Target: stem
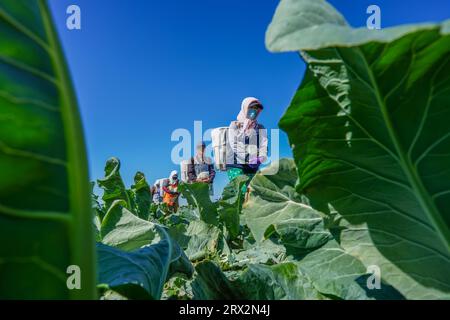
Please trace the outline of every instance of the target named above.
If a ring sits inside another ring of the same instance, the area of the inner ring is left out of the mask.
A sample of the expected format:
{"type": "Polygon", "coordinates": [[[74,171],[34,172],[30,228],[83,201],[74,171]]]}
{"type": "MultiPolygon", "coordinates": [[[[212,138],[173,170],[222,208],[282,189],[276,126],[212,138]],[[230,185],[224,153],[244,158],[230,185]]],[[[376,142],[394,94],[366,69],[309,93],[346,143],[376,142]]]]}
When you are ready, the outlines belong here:
{"type": "Polygon", "coordinates": [[[39,5],[48,39],[54,69],[60,92],[60,104],[66,142],[68,180],[71,220],[69,227],[69,234],[71,263],[80,267],[81,273],[81,290],[70,290],[70,299],[96,299],[96,255],[94,243],[91,208],[91,201],[89,191],[89,177],[84,138],[77,102],[63,53],[53,23],[46,0],[39,0],[39,5]]]}

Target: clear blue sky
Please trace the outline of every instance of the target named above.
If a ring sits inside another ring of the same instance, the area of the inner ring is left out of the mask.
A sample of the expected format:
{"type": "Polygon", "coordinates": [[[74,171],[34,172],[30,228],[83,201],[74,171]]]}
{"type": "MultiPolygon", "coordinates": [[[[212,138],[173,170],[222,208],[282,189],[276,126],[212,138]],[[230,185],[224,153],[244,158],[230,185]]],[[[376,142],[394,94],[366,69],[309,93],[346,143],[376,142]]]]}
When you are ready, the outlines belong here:
{"type": "MultiPolygon", "coordinates": [[[[239,112],[241,100],[247,96],[258,96],[266,107],[259,120],[268,128],[275,128],[301,80],[305,68],[297,54],[271,54],[265,49],[264,36],[279,0],[131,0],[49,0],[69,64],[79,100],[87,142],[91,179],[103,177],[103,165],[109,156],[118,156],[122,162],[122,175],[127,185],[131,184],[134,173],[138,170],[143,171],[151,183],[157,178],[167,176],[170,171],[178,168],[170,161],[171,150],[176,143],[171,141],[171,132],[178,127],[193,130],[194,120],[202,120],[205,128],[212,128],[229,124],[239,112]],[[82,12],[82,30],[70,31],[66,29],[66,8],[71,4],[79,5],[82,12]]],[[[382,12],[382,27],[414,22],[439,21],[449,18],[450,0],[360,0],[356,1],[332,0],[332,4],[341,11],[353,26],[364,26],[367,18],[366,9],[370,4],[380,5],[382,12]]],[[[285,134],[281,138],[281,156],[291,155],[285,134]]],[[[218,190],[224,185],[226,179],[223,175],[218,178],[218,190]]]]}

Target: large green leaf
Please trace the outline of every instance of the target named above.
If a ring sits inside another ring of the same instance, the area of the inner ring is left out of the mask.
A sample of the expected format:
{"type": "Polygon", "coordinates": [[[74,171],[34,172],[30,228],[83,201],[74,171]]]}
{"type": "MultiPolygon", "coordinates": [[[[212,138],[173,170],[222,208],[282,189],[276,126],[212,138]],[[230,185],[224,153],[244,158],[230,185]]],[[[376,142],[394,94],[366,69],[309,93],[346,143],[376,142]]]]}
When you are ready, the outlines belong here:
{"type": "Polygon", "coordinates": [[[369,289],[367,282],[372,274],[367,274],[367,269],[360,261],[341,248],[336,241],[330,240],[327,244],[303,257],[297,264],[302,272],[306,274],[317,291],[326,296],[334,299],[355,300],[380,299],[403,299],[404,297],[390,285],[383,282],[380,283],[380,288],[375,288],[369,289]]]}
{"type": "Polygon", "coordinates": [[[243,294],[239,287],[235,286],[225,275],[217,265],[209,261],[205,261],[196,265],[195,267],[197,274],[193,283],[192,284],[194,299],[201,300],[232,300],[243,299],[243,294]]]}
{"type": "MultiPolygon", "coordinates": [[[[139,218],[124,207],[125,202],[122,200],[115,200],[111,206],[102,222],[100,229],[100,241],[104,244],[125,251],[132,251],[157,243],[161,241],[160,235],[162,226],[156,224],[139,218]]],[[[184,273],[191,277],[192,273],[192,266],[189,260],[180,246],[171,236],[166,235],[171,245],[172,256],[170,268],[170,274],[178,272],[184,273]]]]}
{"type": "Polygon", "coordinates": [[[134,179],[134,183],[131,187],[131,192],[133,199],[134,206],[133,208],[136,213],[141,219],[148,220],[150,212],[150,208],[152,201],[150,187],[147,182],[145,176],[142,172],[136,172],[134,179]]]}
{"type": "Polygon", "coordinates": [[[375,264],[381,268],[383,278],[409,298],[427,298],[450,297],[450,205],[450,151],[450,127],[447,120],[450,116],[450,35],[450,20],[438,25],[404,26],[382,30],[352,29],[332,6],[321,0],[282,0],[267,34],[267,46],[274,51],[300,50],[308,66],[304,80],[285,115],[280,122],[280,127],[288,133],[297,165],[300,182],[296,190],[308,196],[313,207],[324,210],[331,204],[343,217],[347,223],[340,235],[341,246],[359,258],[366,266],[375,264]]]}
{"type": "MultiPolygon", "coordinates": [[[[341,247],[335,240],[333,231],[339,230],[339,218],[334,220],[309,207],[295,190],[296,176],[296,169],[293,159],[281,159],[279,164],[272,164],[279,167],[278,175],[265,175],[265,173],[274,171],[270,167],[260,172],[251,182],[251,195],[244,211],[245,220],[257,241],[270,237],[277,238],[287,249],[287,254],[292,256],[285,258],[281,255],[284,261],[289,260],[298,264],[300,273],[308,277],[309,281],[321,295],[338,299],[368,299],[372,298],[393,299],[404,298],[387,284],[383,283],[381,288],[374,291],[368,289],[365,281],[368,277],[364,264],[341,247]]],[[[246,250],[236,255],[236,259],[240,258],[249,262],[266,263],[273,259],[273,255],[283,253],[277,250],[278,245],[272,244],[266,249],[269,240],[265,240],[251,250],[246,250]]]]}
{"type": "Polygon", "coordinates": [[[188,224],[181,222],[178,223],[173,225],[168,226],[168,232],[171,237],[184,249],[186,249],[188,245],[190,237],[186,235],[187,227],[188,229],[188,224]]]}
{"type": "Polygon", "coordinates": [[[187,241],[186,248],[185,252],[191,261],[201,260],[207,257],[214,256],[221,253],[221,249],[223,249],[225,242],[221,231],[216,227],[212,225],[206,223],[200,220],[190,222],[185,234],[188,240],[187,241]]]}
{"type": "Polygon", "coordinates": [[[267,239],[267,240],[247,246],[246,246],[241,250],[233,250],[233,259],[231,263],[231,267],[234,268],[239,267],[243,268],[251,264],[264,264],[271,265],[280,263],[284,261],[286,257],[286,248],[281,244],[275,242],[271,239],[267,239]]]}
{"type": "MultiPolygon", "coordinates": [[[[275,52],[279,52],[322,49],[327,47],[358,46],[371,42],[388,43],[407,35],[417,31],[434,29],[437,25],[426,23],[415,25],[405,25],[392,28],[387,28],[380,30],[368,30],[367,27],[356,28],[352,28],[341,14],[330,4],[324,0],[281,0],[266,34],[266,44],[269,50],[275,52]]],[[[450,20],[446,20],[442,25],[442,31],[447,33],[450,32],[450,20]]]]}
{"type": "Polygon", "coordinates": [[[259,254],[253,259],[246,259],[242,261],[244,266],[248,267],[245,271],[233,277],[227,276],[214,264],[208,261],[202,262],[196,266],[197,276],[193,284],[195,299],[264,299],[269,300],[288,299],[292,300],[305,299],[322,299],[326,298],[333,299],[358,300],[375,299],[400,299],[404,298],[396,289],[382,281],[380,289],[369,289],[368,281],[371,274],[367,274],[365,266],[357,259],[343,250],[333,239],[326,244],[318,249],[311,252],[299,260],[292,257],[273,265],[260,264],[264,255],[259,254]]]}
{"type": "Polygon", "coordinates": [[[193,266],[176,243],[175,244],[163,229],[164,228],[158,227],[159,241],[139,249],[129,252],[105,245],[101,243],[97,243],[97,251],[99,256],[98,281],[100,287],[106,287],[117,292],[130,299],[160,299],[164,284],[170,277],[177,273],[185,273],[187,277],[191,277],[193,273],[193,266]]]}
{"type": "Polygon", "coordinates": [[[179,190],[186,199],[189,205],[193,206],[198,212],[199,217],[204,221],[209,224],[218,225],[218,218],[217,207],[216,203],[212,203],[209,193],[209,188],[208,184],[204,183],[196,183],[190,184],[184,183],[179,186],[179,190]]]}
{"type": "Polygon", "coordinates": [[[225,187],[223,192],[222,197],[218,202],[218,212],[220,219],[224,224],[228,231],[230,238],[232,239],[236,238],[239,234],[240,230],[240,216],[245,195],[246,194],[242,192],[242,188],[247,181],[248,181],[248,177],[244,175],[238,177],[231,182],[225,187]]]}
{"type": "Polygon", "coordinates": [[[105,177],[97,180],[98,185],[103,189],[103,194],[102,199],[105,205],[105,210],[108,210],[112,204],[116,200],[121,200],[125,201],[125,207],[131,210],[132,206],[130,200],[130,198],[120,174],[120,166],[121,164],[119,158],[113,157],[108,159],[105,165],[104,172],[105,170],[105,177]]]}
{"type": "Polygon", "coordinates": [[[130,299],[160,299],[162,292],[164,283],[169,273],[171,250],[170,242],[166,239],[154,245],[142,248],[132,252],[127,252],[98,243],[97,250],[99,258],[99,269],[98,281],[100,286],[106,286],[111,289],[130,299]]]}
{"type": "Polygon", "coordinates": [[[95,257],[90,194],[86,155],[82,129],[75,96],[65,61],[46,2],[42,0],[1,0],[0,6],[0,165],[2,172],[0,178],[0,285],[0,298],[33,299],[91,299],[96,297],[95,286],[95,257]],[[65,270],[72,265],[78,265],[82,272],[80,290],[69,290],[66,284],[68,275],[65,270]]]}
{"type": "Polygon", "coordinates": [[[250,265],[248,269],[237,281],[238,285],[243,289],[245,298],[256,300],[319,300],[324,298],[316,289],[309,278],[304,274],[299,269],[294,263],[287,262],[272,266],[260,265],[250,265]]]}
{"type": "Polygon", "coordinates": [[[253,300],[293,300],[322,299],[324,298],[313,286],[308,278],[302,274],[296,264],[291,262],[279,264],[274,266],[256,265],[250,265],[248,269],[239,275],[237,279],[231,280],[212,262],[207,261],[201,263],[196,266],[197,276],[195,280],[192,284],[194,295],[194,299],[207,300],[221,300],[230,299],[253,300]]]}
{"type": "Polygon", "coordinates": [[[194,272],[194,268],[188,257],[178,243],[169,237],[172,243],[172,253],[171,262],[169,268],[168,279],[178,274],[184,275],[188,278],[192,277],[194,272]]]}
{"type": "Polygon", "coordinates": [[[255,240],[259,242],[275,233],[280,237],[284,245],[303,250],[310,250],[319,247],[328,241],[331,237],[330,231],[324,229],[324,222],[322,216],[308,205],[304,203],[302,198],[295,190],[295,185],[297,180],[296,169],[293,159],[281,159],[278,164],[271,164],[278,167],[278,173],[275,175],[266,175],[266,172],[273,172],[271,167],[264,169],[254,177],[250,185],[251,191],[250,197],[244,208],[243,213],[245,221],[255,238],[255,240]]]}
{"type": "Polygon", "coordinates": [[[135,250],[149,244],[158,239],[158,234],[156,225],[154,223],[141,219],[129,211],[125,206],[126,204],[124,200],[117,200],[112,203],[101,224],[100,232],[102,243],[127,251],[135,250]]]}

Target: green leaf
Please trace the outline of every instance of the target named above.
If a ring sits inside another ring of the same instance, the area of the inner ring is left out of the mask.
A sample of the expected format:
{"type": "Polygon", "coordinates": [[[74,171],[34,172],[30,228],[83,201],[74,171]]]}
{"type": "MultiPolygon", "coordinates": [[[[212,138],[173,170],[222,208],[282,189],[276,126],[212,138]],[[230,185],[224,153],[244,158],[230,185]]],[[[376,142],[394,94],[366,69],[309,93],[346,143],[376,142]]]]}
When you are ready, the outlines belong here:
{"type": "Polygon", "coordinates": [[[145,176],[142,172],[137,172],[134,178],[134,185],[131,186],[131,190],[133,198],[134,206],[134,210],[139,218],[146,220],[150,219],[149,218],[150,212],[150,208],[152,201],[151,193],[150,191],[150,187],[147,182],[145,176]]]}
{"type": "Polygon", "coordinates": [[[193,296],[191,285],[192,280],[188,280],[184,278],[180,277],[174,277],[167,282],[164,289],[162,300],[192,300],[193,296]]]}
{"type": "Polygon", "coordinates": [[[195,269],[197,274],[192,284],[192,288],[195,300],[232,300],[243,299],[243,294],[240,290],[240,288],[234,285],[225,275],[217,265],[209,261],[205,261],[196,265],[195,269]]]}
{"type": "Polygon", "coordinates": [[[271,265],[280,263],[284,261],[286,257],[286,250],[284,246],[280,244],[274,242],[270,239],[262,241],[261,243],[256,243],[247,247],[245,247],[241,250],[233,250],[234,257],[233,261],[231,265],[232,268],[239,267],[243,268],[251,264],[266,264],[271,265]]]}
{"type": "Polygon", "coordinates": [[[367,285],[369,278],[364,265],[354,257],[342,250],[335,241],[330,241],[325,245],[317,250],[311,252],[300,260],[284,261],[271,266],[260,264],[253,264],[248,262],[248,268],[243,272],[233,277],[225,275],[214,263],[209,261],[201,262],[196,266],[197,276],[192,285],[195,299],[221,299],[279,300],[284,299],[294,300],[315,299],[336,299],[355,300],[378,299],[401,299],[405,298],[394,288],[386,283],[381,283],[381,289],[369,289],[367,285]]]}
{"type": "Polygon", "coordinates": [[[207,257],[216,255],[221,253],[221,249],[222,249],[225,241],[224,241],[222,233],[218,228],[212,225],[206,223],[200,220],[190,222],[185,234],[189,238],[185,252],[191,261],[195,261],[203,259],[207,257]]]}
{"type": "Polygon", "coordinates": [[[293,149],[300,181],[297,190],[308,197],[313,207],[322,210],[330,205],[344,218],[340,241],[343,248],[360,259],[367,266],[375,264],[381,268],[382,277],[408,298],[448,298],[450,294],[450,208],[448,204],[450,200],[450,129],[448,125],[450,90],[450,51],[449,20],[440,25],[404,26],[379,30],[354,29],[343,23],[334,9],[323,1],[297,1],[283,0],[268,31],[267,43],[270,49],[278,51],[302,50],[301,55],[309,66],[303,82],[286,113],[280,121],[280,127],[287,132],[293,149]]]}
{"type": "Polygon", "coordinates": [[[306,250],[310,250],[319,247],[327,242],[331,238],[331,234],[324,227],[323,219],[320,213],[303,203],[302,197],[295,191],[296,175],[296,168],[293,159],[282,159],[277,163],[273,163],[272,166],[278,166],[278,173],[275,175],[266,175],[266,172],[273,172],[273,168],[269,167],[264,169],[254,177],[250,185],[251,193],[248,201],[244,207],[243,214],[246,223],[254,236],[255,240],[259,242],[275,234],[279,236],[285,246],[306,250]]]}
{"type": "Polygon", "coordinates": [[[209,224],[218,225],[218,218],[217,207],[216,203],[212,203],[209,193],[209,188],[208,184],[204,183],[195,183],[191,184],[183,183],[178,187],[179,191],[187,201],[189,205],[193,206],[198,212],[199,218],[209,224]]]}
{"type": "Polygon", "coordinates": [[[103,220],[104,217],[106,213],[103,209],[103,208],[98,199],[99,199],[99,196],[98,196],[94,193],[95,183],[94,181],[91,181],[91,193],[92,209],[95,215],[99,220],[99,221],[103,220]]]}
{"type": "MultiPolygon", "coordinates": [[[[281,159],[279,164],[274,162],[273,166],[278,166],[278,173],[274,175],[265,175],[265,173],[275,171],[270,167],[260,172],[251,182],[251,193],[249,201],[245,207],[244,219],[258,242],[269,237],[276,237],[287,248],[287,254],[294,254],[286,259],[296,262],[300,268],[298,272],[304,276],[308,277],[309,281],[320,294],[335,299],[342,299],[403,298],[400,294],[396,293],[389,285],[383,284],[381,289],[376,294],[367,289],[364,279],[367,278],[365,266],[357,259],[341,248],[334,239],[332,234],[327,228],[336,228],[335,222],[325,225],[324,216],[307,205],[295,190],[296,176],[296,168],[292,159],[281,159]]],[[[247,262],[266,263],[270,261],[271,252],[263,249],[270,241],[266,240],[259,244],[255,244],[253,250],[244,251],[234,256],[237,261],[247,262]]],[[[285,254],[280,256],[283,260],[277,262],[285,261],[285,254]]],[[[276,244],[272,244],[272,250],[276,250],[276,244]]]]}
{"type": "Polygon", "coordinates": [[[125,207],[126,203],[122,200],[116,200],[111,205],[102,222],[100,231],[102,240],[102,243],[127,251],[134,250],[150,244],[159,238],[156,225],[154,223],[141,219],[132,213],[125,207]]]}
{"type": "Polygon", "coordinates": [[[0,181],[0,288],[0,298],[29,299],[92,299],[96,297],[95,284],[95,257],[91,205],[86,154],[82,128],[75,97],[64,56],[46,2],[41,0],[31,1],[2,0],[0,4],[0,166],[2,170],[0,181]],[[82,271],[81,290],[69,290],[66,284],[67,276],[66,269],[72,265],[78,265],[82,271]]]}
{"type": "Polygon", "coordinates": [[[225,187],[223,192],[222,197],[218,202],[218,212],[220,219],[224,224],[228,231],[231,239],[235,239],[239,235],[240,231],[240,216],[245,195],[245,194],[241,192],[242,188],[248,180],[248,176],[239,176],[231,182],[225,187]]]}
{"type": "Polygon", "coordinates": [[[247,271],[237,280],[237,284],[244,290],[244,296],[252,300],[320,300],[324,298],[313,285],[310,279],[302,273],[294,263],[287,262],[272,266],[260,265],[250,265],[247,271]]]}
{"type": "Polygon", "coordinates": [[[164,283],[168,275],[170,263],[171,251],[171,243],[165,239],[156,244],[139,249],[133,252],[127,252],[98,243],[97,248],[99,259],[99,273],[98,277],[99,285],[109,288],[130,299],[160,299],[162,292],[164,283]]]}
{"type": "Polygon", "coordinates": [[[158,227],[157,230],[159,234],[160,241],[131,252],[126,252],[116,248],[105,245],[101,243],[97,243],[97,251],[99,256],[98,281],[100,288],[107,288],[113,290],[130,299],[160,299],[164,284],[170,277],[177,273],[185,273],[187,277],[191,277],[193,273],[193,267],[178,245],[172,241],[162,227],[158,227]]]}
{"type": "Polygon", "coordinates": [[[171,263],[169,267],[169,271],[168,275],[167,280],[172,277],[178,274],[184,274],[187,278],[191,278],[194,272],[194,268],[192,264],[187,256],[177,242],[171,239],[172,245],[172,254],[171,263]]]}
{"type": "MultiPolygon", "coordinates": [[[[124,200],[116,200],[111,206],[102,223],[100,228],[101,242],[106,245],[111,246],[126,251],[132,251],[161,241],[160,235],[162,226],[156,224],[139,218],[124,207],[124,200]]],[[[170,274],[177,272],[185,273],[190,276],[192,273],[192,267],[187,257],[176,241],[168,235],[167,236],[172,246],[172,261],[170,274]]]]}
{"type": "Polygon", "coordinates": [[[194,295],[194,299],[205,300],[232,300],[236,299],[245,300],[294,300],[317,299],[325,298],[319,294],[312,285],[308,278],[303,275],[294,263],[284,263],[273,266],[257,265],[252,265],[236,279],[232,281],[212,262],[207,261],[201,263],[196,266],[197,276],[195,280],[192,284],[194,295]]]}
{"type": "Polygon", "coordinates": [[[386,283],[380,283],[381,288],[368,289],[367,280],[371,274],[367,274],[367,269],[360,261],[341,248],[336,241],[332,240],[325,245],[302,258],[297,264],[302,272],[307,275],[313,285],[321,294],[333,299],[354,300],[381,299],[403,299],[404,297],[396,290],[386,283]]]}
{"type": "Polygon", "coordinates": [[[179,224],[172,225],[168,227],[168,232],[171,237],[179,244],[181,248],[186,249],[188,245],[190,237],[185,234],[189,225],[182,223],[177,223],[179,224]]]}
{"type": "Polygon", "coordinates": [[[113,157],[108,159],[105,165],[105,177],[97,180],[98,185],[102,188],[104,192],[102,198],[105,204],[106,211],[109,209],[113,202],[117,200],[121,200],[125,201],[125,208],[131,209],[132,207],[130,199],[120,173],[120,166],[121,164],[119,158],[113,157]]]}
{"type": "MultiPolygon", "coordinates": [[[[380,30],[370,30],[366,27],[356,28],[352,28],[341,14],[330,4],[324,0],[281,0],[266,34],[266,45],[269,50],[273,52],[279,52],[322,49],[329,47],[346,47],[357,46],[371,42],[376,42],[385,43],[394,41],[404,36],[417,31],[433,29],[437,25],[427,23],[412,25],[406,25],[389,28],[384,28],[380,30]]],[[[450,32],[450,19],[442,24],[443,31],[450,32]]]]}

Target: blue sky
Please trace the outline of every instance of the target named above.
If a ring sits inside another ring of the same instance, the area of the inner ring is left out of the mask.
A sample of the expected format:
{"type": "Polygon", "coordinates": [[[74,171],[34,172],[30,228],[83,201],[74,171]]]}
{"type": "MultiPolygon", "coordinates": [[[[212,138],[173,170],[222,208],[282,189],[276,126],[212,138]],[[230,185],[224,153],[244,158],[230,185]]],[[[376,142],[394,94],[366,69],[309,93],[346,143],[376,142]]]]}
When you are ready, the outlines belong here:
{"type": "MultiPolygon", "coordinates": [[[[170,141],[173,129],[182,128],[193,130],[194,120],[202,120],[205,129],[227,125],[238,115],[242,98],[253,96],[260,98],[266,107],[259,120],[268,128],[275,128],[301,80],[305,67],[296,53],[271,54],[264,47],[264,35],[279,0],[176,0],[172,1],[154,0],[49,0],[67,58],[79,100],[87,144],[91,179],[102,178],[104,162],[111,156],[118,156],[122,162],[122,175],[127,185],[131,184],[134,173],[138,170],[143,171],[150,182],[168,175],[171,170],[179,168],[171,162],[171,151],[177,142],[170,141]],[[66,9],[71,3],[80,6],[82,14],[82,30],[66,30],[66,9]]],[[[356,1],[332,0],[332,4],[343,13],[352,26],[364,26],[367,18],[366,9],[371,4],[379,5],[382,12],[382,27],[414,22],[439,21],[449,18],[450,0],[360,0],[356,1]]],[[[291,156],[286,136],[281,134],[281,156],[291,156]]],[[[225,184],[225,175],[219,175],[217,190],[225,184]]]]}

